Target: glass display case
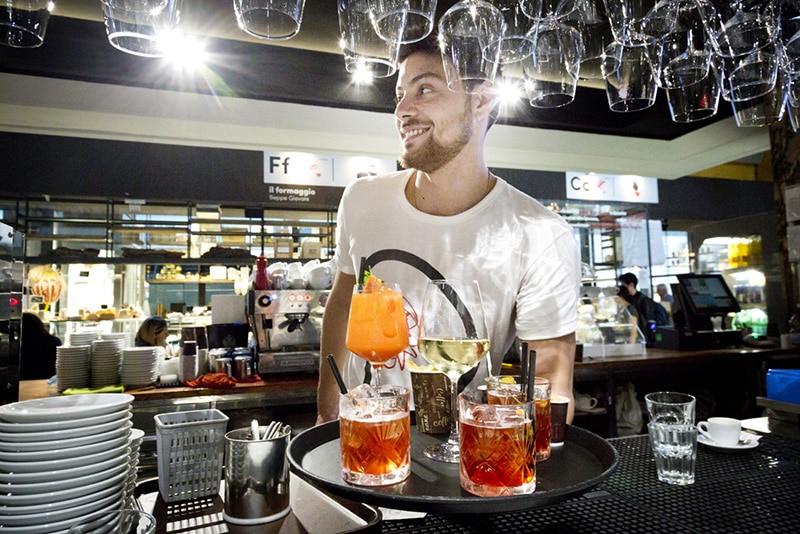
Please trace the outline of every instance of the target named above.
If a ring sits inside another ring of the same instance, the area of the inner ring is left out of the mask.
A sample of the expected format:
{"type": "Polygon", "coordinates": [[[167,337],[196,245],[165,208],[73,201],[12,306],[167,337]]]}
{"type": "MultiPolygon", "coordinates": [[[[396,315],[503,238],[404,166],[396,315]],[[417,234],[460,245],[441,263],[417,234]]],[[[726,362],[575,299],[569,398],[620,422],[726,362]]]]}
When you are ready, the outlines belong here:
{"type": "Polygon", "coordinates": [[[644,335],[638,327],[636,317],[630,313],[629,304],[616,295],[616,288],[607,288],[585,287],[578,310],[579,324],[576,331],[576,343],[583,345],[583,357],[600,357],[620,355],[639,355],[644,354],[646,341],[644,335]]]}

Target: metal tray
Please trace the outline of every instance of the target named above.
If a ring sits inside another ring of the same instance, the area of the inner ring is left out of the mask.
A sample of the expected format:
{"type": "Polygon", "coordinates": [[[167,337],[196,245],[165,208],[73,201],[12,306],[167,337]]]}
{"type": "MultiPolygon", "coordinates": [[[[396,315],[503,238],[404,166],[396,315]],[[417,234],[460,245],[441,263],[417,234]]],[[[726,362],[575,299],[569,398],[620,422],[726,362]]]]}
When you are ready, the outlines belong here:
{"type": "MultiPolygon", "coordinates": [[[[202,527],[202,532],[228,532],[232,534],[309,534],[292,510],[287,516],[272,522],[254,525],[236,525],[228,523],[223,519],[224,502],[220,495],[170,503],[164,502],[160,495],[157,478],[138,482],[135,490],[136,504],[139,508],[153,515],[157,523],[155,534],[199,532],[202,527]]],[[[366,524],[351,529],[335,532],[335,534],[379,534],[382,516],[378,510],[360,503],[352,502],[332,496],[335,502],[362,520],[366,524]]]]}
{"type": "Polygon", "coordinates": [[[422,452],[426,446],[440,442],[434,437],[411,429],[411,475],[405,482],[383,487],[362,487],[350,485],[342,480],[338,421],[332,421],[309,429],[295,437],[290,443],[288,450],[290,469],[297,475],[319,489],[339,497],[369,504],[404,510],[443,513],[492,513],[525,510],[552,504],[582,493],[608,478],[617,466],[618,455],[613,446],[597,435],[573,426],[567,426],[565,445],[554,449],[549,460],[537,464],[537,488],[534,494],[491,498],[475,496],[461,489],[459,482],[459,466],[430,460],[422,452]]]}

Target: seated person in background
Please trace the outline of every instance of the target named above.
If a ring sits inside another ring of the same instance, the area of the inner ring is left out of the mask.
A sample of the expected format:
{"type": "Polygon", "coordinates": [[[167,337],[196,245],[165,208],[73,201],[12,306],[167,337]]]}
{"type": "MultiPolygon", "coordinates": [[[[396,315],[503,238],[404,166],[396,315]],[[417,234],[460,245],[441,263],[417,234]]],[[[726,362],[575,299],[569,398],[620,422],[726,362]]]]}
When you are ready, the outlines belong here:
{"type": "Polygon", "coordinates": [[[48,379],[56,374],[55,366],[57,347],[63,344],[59,338],[50,334],[48,330],[36,314],[25,312],[22,314],[21,335],[21,348],[20,379],[24,380],[41,379],[48,379]]]}
{"type": "Polygon", "coordinates": [[[155,316],[151,316],[142,323],[135,337],[135,347],[157,346],[166,348],[166,340],[169,334],[167,321],[161,317],[155,316]]]}

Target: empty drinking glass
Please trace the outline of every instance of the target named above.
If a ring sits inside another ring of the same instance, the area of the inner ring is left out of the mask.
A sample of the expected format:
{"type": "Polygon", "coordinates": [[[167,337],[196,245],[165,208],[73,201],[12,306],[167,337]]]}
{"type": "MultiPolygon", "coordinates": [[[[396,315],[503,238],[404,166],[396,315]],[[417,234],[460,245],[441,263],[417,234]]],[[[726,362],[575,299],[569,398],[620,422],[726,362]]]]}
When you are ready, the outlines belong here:
{"type": "Polygon", "coordinates": [[[163,41],[166,36],[178,26],[182,5],[182,0],[101,0],[108,39],[111,45],[120,50],[135,55],[147,57],[160,57],[164,55],[163,41]]]}
{"type": "MultiPolygon", "coordinates": [[[[497,40],[490,45],[499,48],[499,61],[504,64],[519,61],[531,55],[536,36],[536,23],[522,11],[519,0],[494,0],[493,4],[498,8],[502,15],[505,23],[505,32],[497,36],[497,40]]],[[[494,57],[495,51],[491,50],[489,54],[494,57]]]]}
{"type": "Polygon", "coordinates": [[[753,51],[775,43],[777,38],[778,24],[777,2],[758,0],[707,0],[698,3],[698,7],[703,15],[703,21],[717,53],[726,57],[734,57],[748,54],[753,51]]]}
{"type": "Polygon", "coordinates": [[[655,103],[658,85],[651,65],[647,58],[645,46],[630,46],[614,44],[622,48],[622,57],[620,65],[615,71],[608,73],[605,78],[606,92],[610,109],[616,112],[631,112],[646,109],[655,103]]]}
{"type": "Polygon", "coordinates": [[[580,68],[580,34],[574,27],[552,21],[539,29],[534,52],[530,57],[523,62],[523,70],[525,78],[524,87],[532,107],[551,108],[567,105],[574,100],[580,68]]]}
{"type": "Polygon", "coordinates": [[[33,48],[41,46],[43,43],[50,13],[54,6],[52,0],[6,0],[0,10],[0,44],[16,48],[33,48]]]}
{"type": "Polygon", "coordinates": [[[238,26],[247,33],[253,36],[269,40],[286,40],[296,35],[299,31],[302,20],[305,0],[234,0],[234,9],[238,26]]]}
{"type": "Polygon", "coordinates": [[[773,90],[761,95],[751,98],[731,101],[737,126],[742,127],[763,127],[780,122],[783,118],[786,108],[789,93],[788,86],[788,77],[781,69],[773,90]]]}
{"type": "Polygon", "coordinates": [[[623,44],[644,43],[663,37],[674,30],[677,18],[677,0],[605,0],[606,12],[616,39],[623,44]]]}
{"type": "Polygon", "coordinates": [[[605,14],[604,0],[577,0],[575,7],[563,20],[563,22],[577,29],[581,38],[580,64],[579,75],[581,79],[603,79],[603,63],[610,73],[618,68],[621,57],[622,47],[609,48],[615,39],[608,19],[605,14]],[[618,55],[611,57],[605,56],[609,49],[618,55]]]}
{"type": "Polygon", "coordinates": [[[382,39],[390,41],[399,41],[404,44],[418,41],[423,39],[431,33],[433,26],[437,4],[437,0],[369,0],[370,9],[372,13],[375,30],[382,39]]]}
{"type": "Polygon", "coordinates": [[[680,0],[678,4],[678,15],[676,25],[673,31],[648,46],[648,53],[660,86],[667,88],[674,88],[684,85],[691,85],[707,76],[713,53],[713,47],[704,27],[702,15],[696,3],[706,0],[680,0]]]}
{"type": "Polygon", "coordinates": [[[393,75],[397,69],[397,62],[400,46],[400,41],[388,41],[383,39],[378,35],[372,22],[369,6],[369,0],[338,0],[338,13],[341,36],[340,43],[342,47],[347,71],[365,76],[378,77],[387,77],[393,75]]]}
{"type": "Polygon", "coordinates": [[[712,117],[717,113],[720,99],[720,85],[713,65],[704,78],[690,83],[685,83],[665,88],[672,120],[679,123],[687,123],[699,121],[712,117]]]}
{"type": "Polygon", "coordinates": [[[499,9],[489,2],[482,0],[461,0],[445,12],[439,23],[439,34],[448,86],[453,90],[458,83],[463,83],[465,92],[472,93],[478,91],[484,82],[494,83],[500,58],[500,47],[491,45],[500,42],[505,31],[505,24],[503,16],[499,9]]]}

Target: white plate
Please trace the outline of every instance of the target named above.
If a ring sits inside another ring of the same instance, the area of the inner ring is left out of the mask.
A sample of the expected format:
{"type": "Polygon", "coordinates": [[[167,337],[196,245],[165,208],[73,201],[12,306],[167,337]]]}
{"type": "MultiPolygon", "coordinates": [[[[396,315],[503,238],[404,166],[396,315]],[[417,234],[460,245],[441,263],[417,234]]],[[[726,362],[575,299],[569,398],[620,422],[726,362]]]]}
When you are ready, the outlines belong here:
{"type": "Polygon", "coordinates": [[[723,445],[719,444],[702,434],[698,433],[697,442],[712,449],[729,452],[735,452],[749,450],[756,448],[758,445],[758,437],[748,433],[742,433],[739,444],[732,446],[723,445]]]}
{"type": "Polygon", "coordinates": [[[0,495],[0,505],[11,506],[28,506],[64,500],[72,499],[99,492],[113,486],[123,487],[127,476],[127,470],[123,470],[111,477],[92,484],[88,484],[75,488],[36,494],[20,495],[0,495]]]}
{"type": "MultiPolygon", "coordinates": [[[[75,524],[75,517],[69,519],[52,523],[29,526],[25,526],[3,527],[4,534],[67,534],[69,529],[75,524]]],[[[96,510],[97,513],[102,512],[109,512],[120,508],[120,504],[119,500],[115,495],[115,501],[103,507],[96,510]]],[[[93,526],[99,526],[99,523],[95,525],[93,526]]]]}
{"type": "Polygon", "coordinates": [[[130,406],[134,399],[132,395],[124,394],[106,393],[44,398],[18,402],[0,406],[0,419],[7,422],[28,423],[69,420],[82,419],[114,412],[125,406],[130,406]]]}
{"type": "Polygon", "coordinates": [[[125,488],[118,488],[117,491],[93,502],[89,502],[82,505],[71,508],[50,511],[50,512],[19,515],[0,516],[0,524],[7,526],[20,526],[39,525],[68,520],[74,520],[87,514],[93,513],[97,510],[114,502],[119,501],[125,488]]]}
{"type": "MultiPolygon", "coordinates": [[[[10,506],[0,507],[0,516],[17,515],[33,513],[41,513],[69,508],[75,506],[80,506],[103,498],[109,495],[116,494],[120,491],[120,486],[111,486],[103,490],[73,499],[68,499],[52,503],[28,506],[10,506]]],[[[121,486],[122,491],[127,491],[127,482],[121,486]]]]}
{"type": "Polygon", "coordinates": [[[130,407],[108,414],[81,419],[40,423],[0,423],[0,432],[15,434],[10,440],[23,441],[41,441],[49,436],[59,439],[81,436],[91,432],[100,432],[110,429],[109,424],[120,425],[132,417],[130,407]]]}
{"type": "Polygon", "coordinates": [[[116,448],[123,444],[127,447],[129,440],[128,434],[109,440],[75,447],[63,448],[52,448],[49,450],[41,450],[18,452],[0,451],[0,460],[8,462],[20,462],[25,463],[48,460],[71,459],[102,452],[111,449],[116,448]]]}
{"type": "MultiPolygon", "coordinates": [[[[0,451],[15,452],[46,451],[84,446],[116,439],[124,435],[129,436],[128,432],[132,426],[132,422],[128,421],[126,423],[114,427],[110,430],[105,432],[91,432],[81,436],[65,439],[54,439],[38,441],[21,442],[6,441],[8,439],[20,434],[8,434],[4,435],[0,433],[0,451]]],[[[55,457],[50,457],[46,459],[55,459],[55,457]]]]}
{"type": "Polygon", "coordinates": [[[86,476],[97,472],[104,471],[125,462],[126,453],[120,451],[118,455],[107,459],[86,465],[39,472],[21,473],[6,473],[0,472],[0,482],[5,483],[28,484],[62,480],[69,478],[86,476]]]}
{"type": "Polygon", "coordinates": [[[127,439],[124,444],[114,449],[111,449],[93,454],[89,454],[82,456],[44,461],[22,462],[18,462],[0,461],[0,471],[8,473],[37,473],[83,466],[102,461],[115,457],[121,453],[128,454],[128,448],[127,439]]]}
{"type": "MultiPolygon", "coordinates": [[[[80,486],[89,484],[93,484],[112,477],[123,471],[129,474],[129,464],[124,460],[119,460],[111,468],[84,476],[65,478],[58,480],[40,483],[22,484],[13,483],[9,484],[0,484],[0,494],[5,494],[22,495],[47,493],[66,490],[80,486]]],[[[0,507],[0,514],[9,513],[4,510],[11,507],[0,507]]],[[[16,511],[12,513],[26,513],[16,511]]]]}

